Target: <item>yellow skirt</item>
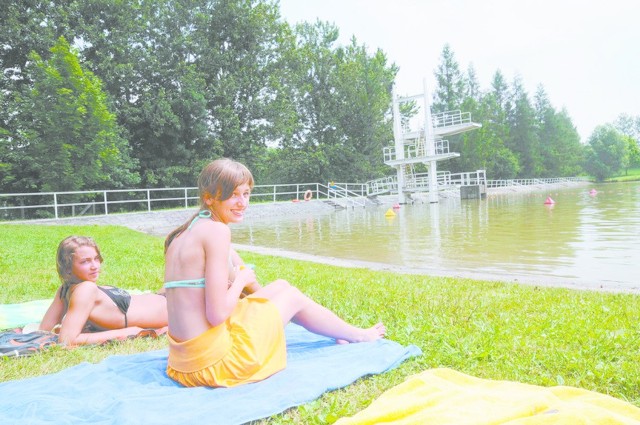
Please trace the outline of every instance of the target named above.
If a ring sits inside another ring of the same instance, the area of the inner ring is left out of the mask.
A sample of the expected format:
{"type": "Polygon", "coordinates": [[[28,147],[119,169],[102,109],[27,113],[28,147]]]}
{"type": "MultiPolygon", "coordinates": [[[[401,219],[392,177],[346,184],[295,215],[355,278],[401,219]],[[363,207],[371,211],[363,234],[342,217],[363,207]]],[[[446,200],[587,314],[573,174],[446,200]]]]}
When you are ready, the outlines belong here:
{"type": "Polygon", "coordinates": [[[186,386],[228,387],[262,380],[286,368],[286,341],[281,316],[275,305],[266,299],[248,297],[239,301],[233,313],[226,322],[211,328],[195,338],[182,342],[177,342],[169,335],[169,354],[167,372],[169,377],[186,386]]]}

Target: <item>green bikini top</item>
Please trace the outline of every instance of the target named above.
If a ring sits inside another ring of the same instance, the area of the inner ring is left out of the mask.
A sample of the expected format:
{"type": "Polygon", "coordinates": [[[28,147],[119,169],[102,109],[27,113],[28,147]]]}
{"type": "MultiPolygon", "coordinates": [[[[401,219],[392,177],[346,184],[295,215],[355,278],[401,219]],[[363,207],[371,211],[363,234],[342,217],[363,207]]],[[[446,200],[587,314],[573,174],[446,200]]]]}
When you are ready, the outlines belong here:
{"type": "MultiPolygon", "coordinates": [[[[164,282],[164,289],[175,288],[205,288],[205,278],[200,278],[198,279],[192,279],[164,282]]],[[[191,229],[195,222],[201,218],[211,218],[211,212],[207,210],[201,210],[193,219],[187,228],[187,231],[191,229]]],[[[229,263],[232,268],[232,264],[231,257],[229,257],[229,263]]]]}
{"type": "Polygon", "coordinates": [[[164,287],[165,289],[174,288],[205,288],[205,278],[201,278],[199,279],[182,280],[165,282],[164,287]]]}

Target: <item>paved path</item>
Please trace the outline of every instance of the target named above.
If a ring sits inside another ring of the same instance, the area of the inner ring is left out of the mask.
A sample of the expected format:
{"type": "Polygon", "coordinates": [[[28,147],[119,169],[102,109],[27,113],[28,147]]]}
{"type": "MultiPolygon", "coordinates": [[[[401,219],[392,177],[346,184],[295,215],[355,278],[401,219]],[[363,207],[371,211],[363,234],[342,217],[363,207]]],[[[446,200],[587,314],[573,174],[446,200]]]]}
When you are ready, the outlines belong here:
{"type": "MultiPolygon", "coordinates": [[[[114,214],[98,216],[89,216],[55,219],[30,220],[18,223],[52,225],[121,225],[142,232],[158,236],[166,236],[169,232],[189,219],[198,209],[188,209],[135,213],[114,214]]],[[[334,212],[335,208],[319,200],[314,200],[307,202],[287,202],[256,204],[251,204],[250,208],[246,211],[245,218],[252,220],[276,216],[310,214],[324,214],[334,212]]]]}

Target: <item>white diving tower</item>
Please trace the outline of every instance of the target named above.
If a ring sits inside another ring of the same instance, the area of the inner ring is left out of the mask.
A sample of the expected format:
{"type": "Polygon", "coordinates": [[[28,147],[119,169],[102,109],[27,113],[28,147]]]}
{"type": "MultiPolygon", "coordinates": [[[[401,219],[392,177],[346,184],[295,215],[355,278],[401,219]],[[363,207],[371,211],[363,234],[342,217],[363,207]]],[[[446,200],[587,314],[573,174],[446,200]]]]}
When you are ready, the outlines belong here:
{"type": "Polygon", "coordinates": [[[383,151],[385,164],[397,169],[397,188],[399,203],[403,204],[407,201],[406,196],[410,193],[428,190],[429,203],[438,203],[440,180],[447,181],[445,172],[442,176],[438,176],[437,165],[438,161],[459,157],[459,153],[449,151],[449,143],[444,137],[453,135],[480,128],[481,124],[472,122],[470,114],[459,111],[449,111],[432,116],[430,99],[425,79],[423,94],[406,97],[397,97],[394,89],[393,96],[394,146],[385,147],[383,151]],[[400,105],[406,102],[415,102],[423,111],[423,123],[420,123],[419,116],[407,122],[403,123],[400,111],[400,105]],[[428,168],[428,174],[416,174],[414,166],[420,163],[426,164],[428,168]],[[411,124],[418,117],[418,125],[411,124]]]}

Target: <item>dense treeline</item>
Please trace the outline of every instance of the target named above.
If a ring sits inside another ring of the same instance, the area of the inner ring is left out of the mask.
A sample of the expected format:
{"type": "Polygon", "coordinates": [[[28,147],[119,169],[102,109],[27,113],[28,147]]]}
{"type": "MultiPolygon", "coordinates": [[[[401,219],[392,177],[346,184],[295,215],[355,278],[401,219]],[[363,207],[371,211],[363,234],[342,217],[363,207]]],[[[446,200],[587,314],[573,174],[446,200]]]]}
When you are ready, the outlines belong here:
{"type": "MultiPolygon", "coordinates": [[[[6,0],[0,18],[0,105],[0,192],[68,191],[99,188],[191,186],[204,162],[223,155],[247,163],[254,171],[259,183],[343,181],[362,182],[394,172],[383,164],[382,147],[392,143],[391,91],[397,70],[380,49],[372,53],[354,37],[347,46],[337,45],[338,28],[325,22],[303,23],[292,27],[281,18],[277,1],[236,0],[6,0]]],[[[455,172],[486,169],[490,179],[581,174],[585,159],[598,163],[604,152],[618,158],[588,172],[599,177],[633,163],[629,151],[638,137],[640,119],[629,117],[596,133],[586,149],[581,143],[567,111],[555,111],[540,86],[533,103],[517,78],[509,85],[498,70],[489,91],[481,91],[472,69],[462,73],[449,46],[444,47],[434,94],[434,112],[455,109],[467,110],[483,128],[451,140],[453,149],[462,155],[444,166],[455,172]]]]}
{"type": "Polygon", "coordinates": [[[482,128],[450,139],[451,150],[461,153],[460,159],[450,161],[449,169],[455,172],[485,169],[490,179],[576,176],[586,172],[601,181],[623,169],[640,166],[640,118],[621,115],[617,122],[597,127],[583,146],[567,110],[555,110],[548,97],[543,86],[539,85],[532,99],[526,91],[521,80],[517,75],[510,84],[499,70],[495,72],[489,90],[483,92],[476,78],[474,68],[470,65],[466,73],[462,72],[449,46],[444,46],[438,68],[435,72],[437,83],[432,110],[436,112],[459,109],[470,112],[473,120],[482,124],[482,128]]]}

